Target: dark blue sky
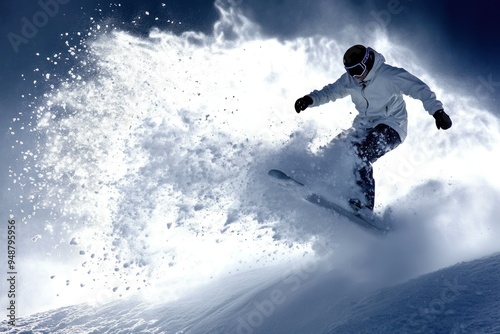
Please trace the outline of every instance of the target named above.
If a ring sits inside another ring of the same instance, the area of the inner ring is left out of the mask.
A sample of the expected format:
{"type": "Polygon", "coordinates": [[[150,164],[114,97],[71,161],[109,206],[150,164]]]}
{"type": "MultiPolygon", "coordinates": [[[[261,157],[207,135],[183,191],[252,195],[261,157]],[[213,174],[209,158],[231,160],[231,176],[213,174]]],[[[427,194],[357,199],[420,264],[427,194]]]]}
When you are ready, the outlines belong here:
{"type": "MultiPolygon", "coordinates": [[[[71,34],[87,31],[91,24],[91,17],[96,20],[105,19],[109,22],[113,22],[118,26],[137,33],[146,33],[153,24],[164,23],[164,26],[176,32],[192,28],[207,30],[211,28],[213,21],[217,19],[217,13],[210,2],[197,0],[182,1],[122,1],[120,6],[112,5],[108,2],[92,0],[21,0],[19,1],[4,1],[0,3],[0,46],[1,54],[0,71],[2,79],[0,86],[0,100],[3,106],[2,111],[7,104],[10,110],[17,105],[19,96],[33,89],[31,84],[32,80],[26,85],[21,81],[21,74],[28,76],[33,75],[33,68],[48,66],[45,57],[67,49],[63,44],[62,34],[67,32],[71,34]],[[185,21],[184,25],[177,25],[167,24],[167,20],[185,21]],[[148,18],[144,14],[146,9],[152,13],[148,18]],[[143,17],[135,23],[131,23],[139,15],[143,17]],[[34,26],[36,30],[29,25],[37,22],[40,27],[34,26]],[[155,23],[154,16],[158,16],[162,19],[155,23]],[[40,52],[40,58],[34,55],[40,52]],[[39,2],[46,4],[45,8],[39,2]],[[40,14],[45,11],[48,15],[40,14]]],[[[59,68],[63,69],[60,63],[59,68]]]]}
{"type": "MultiPolygon", "coordinates": [[[[277,33],[287,37],[307,34],[322,33],[333,37],[344,24],[353,24],[360,27],[361,32],[365,29],[367,23],[378,23],[371,26],[384,26],[392,37],[414,47],[420,56],[427,57],[431,66],[435,66],[437,70],[450,74],[462,73],[466,76],[493,75],[500,82],[500,63],[498,54],[500,50],[497,2],[490,0],[469,1],[465,0],[377,0],[367,1],[341,0],[331,1],[327,0],[313,1],[290,0],[286,1],[270,1],[277,5],[269,6],[269,2],[261,1],[247,5],[253,19],[261,24],[273,34],[277,33]],[[339,13],[329,5],[333,3],[341,3],[343,8],[350,8],[344,13],[339,13]]],[[[497,87],[497,95],[500,87],[497,87]]]]}

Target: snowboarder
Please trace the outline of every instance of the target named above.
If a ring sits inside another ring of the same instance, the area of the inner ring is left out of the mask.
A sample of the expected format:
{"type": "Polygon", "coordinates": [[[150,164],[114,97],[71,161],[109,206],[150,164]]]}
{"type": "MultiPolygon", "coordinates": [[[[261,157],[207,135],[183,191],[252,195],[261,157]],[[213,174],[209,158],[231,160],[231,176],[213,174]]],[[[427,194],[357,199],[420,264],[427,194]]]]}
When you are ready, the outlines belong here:
{"type": "Polygon", "coordinates": [[[356,183],[361,187],[361,192],[365,198],[349,198],[349,204],[356,210],[367,208],[373,211],[375,198],[375,182],[373,176],[372,163],[385,154],[395,148],[405,140],[407,133],[407,110],[402,94],[421,100],[426,111],[434,117],[437,128],[445,130],[450,128],[452,124],[450,117],[444,112],[442,103],[436,99],[436,96],[425,83],[405,70],[386,64],[384,56],[371,48],[360,45],[354,45],[345,52],[343,61],[346,72],[335,82],[326,86],[320,90],[316,90],[295,101],[295,111],[299,113],[309,107],[315,107],[350,95],[355,107],[359,113],[354,120],[352,128],[353,132],[351,139],[358,160],[355,170],[356,183]]]}

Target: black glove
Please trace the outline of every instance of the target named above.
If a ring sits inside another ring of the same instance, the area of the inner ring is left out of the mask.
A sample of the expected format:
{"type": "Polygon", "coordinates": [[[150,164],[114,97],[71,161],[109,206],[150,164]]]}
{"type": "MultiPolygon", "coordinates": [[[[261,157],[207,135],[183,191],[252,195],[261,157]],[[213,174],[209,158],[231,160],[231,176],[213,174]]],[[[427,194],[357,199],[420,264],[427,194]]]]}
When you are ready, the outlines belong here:
{"type": "Polygon", "coordinates": [[[298,99],[295,103],[295,109],[297,113],[299,113],[304,110],[310,105],[313,104],[313,101],[311,97],[307,95],[306,95],[303,97],[298,99]]]}
{"type": "Polygon", "coordinates": [[[452,122],[450,118],[444,111],[445,110],[440,109],[433,114],[433,116],[435,119],[437,128],[440,129],[446,130],[450,128],[452,126],[452,122]]]}

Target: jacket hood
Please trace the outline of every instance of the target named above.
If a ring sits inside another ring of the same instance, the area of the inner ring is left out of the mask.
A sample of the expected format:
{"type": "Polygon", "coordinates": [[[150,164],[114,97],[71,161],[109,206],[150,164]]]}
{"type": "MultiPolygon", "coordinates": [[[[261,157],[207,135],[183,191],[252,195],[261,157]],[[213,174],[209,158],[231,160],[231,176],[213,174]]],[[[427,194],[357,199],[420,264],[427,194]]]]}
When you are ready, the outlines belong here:
{"type": "Polygon", "coordinates": [[[360,84],[362,83],[366,83],[372,80],[378,70],[385,62],[385,57],[380,53],[371,48],[369,48],[370,51],[374,53],[374,63],[372,68],[369,72],[367,76],[365,78],[360,84]]]}

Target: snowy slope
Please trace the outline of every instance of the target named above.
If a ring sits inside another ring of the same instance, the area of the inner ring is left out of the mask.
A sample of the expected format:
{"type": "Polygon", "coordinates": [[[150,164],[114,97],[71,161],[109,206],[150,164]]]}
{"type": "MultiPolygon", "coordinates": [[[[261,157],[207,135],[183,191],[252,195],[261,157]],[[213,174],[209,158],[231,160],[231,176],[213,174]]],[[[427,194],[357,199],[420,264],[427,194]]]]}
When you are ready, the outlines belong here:
{"type": "Polygon", "coordinates": [[[304,267],[292,274],[285,268],[262,269],[210,284],[175,302],[154,305],[136,300],[118,301],[97,307],[82,305],[67,307],[21,319],[16,332],[39,333],[368,333],[500,333],[500,254],[473,261],[463,263],[422,276],[405,283],[376,290],[369,281],[360,282],[348,273],[337,270],[324,270],[323,265],[304,267]],[[282,277],[276,281],[275,275],[282,277]]]}
{"type": "MultiPolygon", "coordinates": [[[[377,182],[377,211],[395,230],[381,239],[270,184],[267,172],[270,168],[282,169],[326,196],[344,196],[353,190],[350,170],[351,156],[343,150],[344,143],[328,144],[352,122],[354,108],[348,99],[296,114],[293,109],[294,99],[335,80],[343,71],[339,58],[356,37],[350,29],[334,37],[319,36],[282,41],[261,35],[259,28],[235,8],[216,1],[221,15],[211,36],[189,31],[180,36],[154,29],[146,39],[98,23],[88,31],[64,37],[67,49],[47,59],[55,73],[45,69],[37,85],[46,85],[46,93],[29,101],[29,108],[13,121],[12,131],[20,158],[18,169],[12,166],[10,198],[20,199],[11,213],[18,223],[19,264],[18,299],[19,332],[44,327],[46,332],[155,332],[245,332],[361,332],[370,328],[418,332],[421,327],[456,331],[482,325],[486,333],[497,319],[489,298],[495,297],[496,257],[460,265],[441,272],[437,270],[499,252],[500,179],[491,158],[500,154],[499,121],[469,93],[427,72],[425,66],[406,46],[393,44],[380,32],[366,43],[383,53],[391,64],[404,67],[426,81],[437,94],[454,120],[453,129],[439,132],[419,101],[408,99],[409,135],[406,142],[374,165],[377,182]],[[460,286],[456,302],[446,292],[447,281],[460,286]],[[68,58],[75,64],[69,72],[57,73],[57,66],[68,58]],[[445,308],[437,318],[420,313],[440,307],[445,308]],[[480,307],[480,313],[471,313],[473,307],[480,307]]],[[[7,305],[6,293],[1,295],[1,305],[7,305]]]]}

